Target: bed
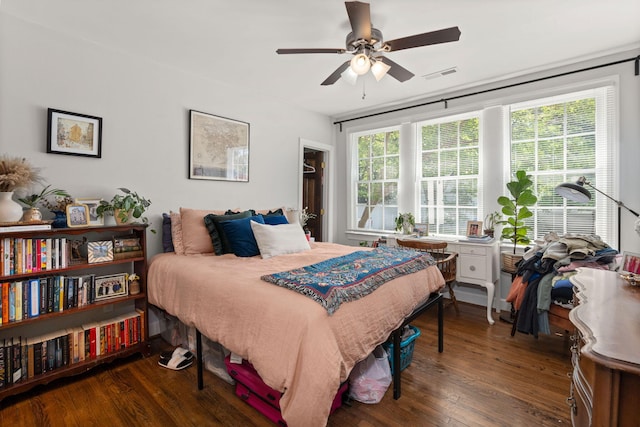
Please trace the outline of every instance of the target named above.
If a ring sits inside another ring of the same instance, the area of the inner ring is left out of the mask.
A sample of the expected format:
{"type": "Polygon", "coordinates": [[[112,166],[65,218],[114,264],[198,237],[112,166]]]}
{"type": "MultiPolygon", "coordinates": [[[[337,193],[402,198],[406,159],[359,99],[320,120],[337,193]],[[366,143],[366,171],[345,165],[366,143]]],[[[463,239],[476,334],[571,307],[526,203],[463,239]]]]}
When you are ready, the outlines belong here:
{"type": "Polygon", "coordinates": [[[175,252],[159,254],[151,259],[148,275],[148,299],[150,303],[176,317],[187,326],[193,326],[205,336],[250,361],[267,385],[284,393],[280,402],[283,417],[290,426],[315,426],[326,425],[331,405],[336,392],[355,364],[364,358],[403,324],[408,316],[445,284],[437,267],[432,266],[394,278],[360,299],[342,303],[332,315],[321,304],[306,296],[262,280],[262,276],[298,268],[366,249],[329,243],[311,243],[308,250],[278,255],[265,259],[260,256],[240,257],[233,254],[195,253],[180,255],[175,252]]]}

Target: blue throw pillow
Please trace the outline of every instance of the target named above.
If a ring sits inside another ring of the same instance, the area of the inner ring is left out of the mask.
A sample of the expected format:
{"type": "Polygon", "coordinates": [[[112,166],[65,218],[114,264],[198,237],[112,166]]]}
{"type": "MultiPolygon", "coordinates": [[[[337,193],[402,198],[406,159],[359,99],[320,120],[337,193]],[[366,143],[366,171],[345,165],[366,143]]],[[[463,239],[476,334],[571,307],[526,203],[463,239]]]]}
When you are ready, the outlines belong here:
{"type": "Polygon", "coordinates": [[[220,223],[226,221],[250,217],[252,215],[251,211],[247,211],[235,213],[228,211],[223,215],[219,215],[209,214],[204,217],[204,222],[210,236],[215,254],[220,255],[233,252],[228,241],[228,239],[220,223]]]}
{"type": "Polygon", "coordinates": [[[171,228],[171,218],[169,214],[163,213],[162,215],[163,219],[162,228],[163,232],[162,236],[163,250],[165,252],[173,252],[175,251],[172,239],[171,228]]]}
{"type": "Polygon", "coordinates": [[[264,223],[269,225],[273,225],[288,224],[288,222],[287,218],[283,215],[272,215],[266,214],[268,215],[263,215],[264,223]]]}
{"type": "Polygon", "coordinates": [[[259,249],[250,224],[252,220],[261,224],[265,224],[262,215],[256,215],[247,218],[225,221],[219,223],[223,229],[233,252],[236,256],[243,257],[252,257],[260,254],[259,249]]]}

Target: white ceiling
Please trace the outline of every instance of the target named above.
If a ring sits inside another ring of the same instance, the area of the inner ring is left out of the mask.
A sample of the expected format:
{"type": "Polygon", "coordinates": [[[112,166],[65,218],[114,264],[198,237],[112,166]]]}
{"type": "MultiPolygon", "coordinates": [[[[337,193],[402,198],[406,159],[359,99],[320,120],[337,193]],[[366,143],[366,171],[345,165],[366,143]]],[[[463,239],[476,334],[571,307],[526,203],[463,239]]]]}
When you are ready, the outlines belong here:
{"type": "Polygon", "coordinates": [[[331,116],[397,103],[403,100],[425,98],[476,85],[614,53],[640,48],[640,0],[540,0],[530,1],[508,0],[370,0],[373,25],[389,40],[454,26],[461,29],[460,41],[387,53],[388,57],[414,73],[415,77],[403,84],[386,75],[379,83],[370,75],[353,87],[342,80],[329,87],[320,85],[350,54],[276,55],[276,48],[343,48],[350,26],[343,1],[333,0],[144,0],[0,0],[0,10],[33,23],[68,33],[106,47],[131,53],[224,83],[243,86],[261,96],[271,97],[331,116]],[[458,73],[435,79],[425,79],[421,76],[456,66],[458,73]]]}

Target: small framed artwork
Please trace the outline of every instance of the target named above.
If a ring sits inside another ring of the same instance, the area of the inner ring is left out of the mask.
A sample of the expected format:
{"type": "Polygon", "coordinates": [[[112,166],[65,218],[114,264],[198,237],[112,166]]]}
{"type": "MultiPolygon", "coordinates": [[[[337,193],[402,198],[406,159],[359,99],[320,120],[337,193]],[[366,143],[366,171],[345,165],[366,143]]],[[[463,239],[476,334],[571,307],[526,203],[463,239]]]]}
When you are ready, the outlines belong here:
{"type": "Polygon", "coordinates": [[[629,273],[640,274],[640,254],[636,253],[628,252],[624,251],[622,258],[622,262],[619,268],[619,272],[624,273],[629,273]]]}
{"type": "Polygon", "coordinates": [[[480,237],[482,232],[482,221],[468,221],[467,224],[467,237],[480,237]]]}
{"type": "Polygon", "coordinates": [[[113,247],[113,243],[110,239],[109,241],[98,241],[88,242],[87,247],[88,259],[88,263],[96,263],[113,261],[114,257],[113,247]]]}
{"type": "Polygon", "coordinates": [[[97,212],[97,208],[100,204],[101,199],[97,198],[76,198],[75,201],[78,204],[83,204],[87,206],[88,210],[88,226],[100,226],[104,225],[104,217],[98,216],[97,212]]]}
{"type": "Polygon", "coordinates": [[[67,223],[68,227],[81,227],[89,225],[89,210],[87,205],[74,203],[66,206],[67,223]]]}
{"type": "Polygon", "coordinates": [[[48,108],[48,115],[47,142],[47,153],[94,157],[101,158],[101,144],[102,118],[92,116],[48,108]]]}
{"type": "Polygon", "coordinates": [[[415,223],[413,230],[413,234],[414,233],[419,237],[427,236],[428,234],[428,223],[415,223]]]}
{"type": "Polygon", "coordinates": [[[197,111],[190,110],[190,144],[189,179],[236,181],[249,182],[249,123],[242,122],[197,111]]]}
{"type": "Polygon", "coordinates": [[[117,274],[95,277],[95,300],[98,301],[113,298],[128,296],[127,276],[126,272],[117,274]]]}

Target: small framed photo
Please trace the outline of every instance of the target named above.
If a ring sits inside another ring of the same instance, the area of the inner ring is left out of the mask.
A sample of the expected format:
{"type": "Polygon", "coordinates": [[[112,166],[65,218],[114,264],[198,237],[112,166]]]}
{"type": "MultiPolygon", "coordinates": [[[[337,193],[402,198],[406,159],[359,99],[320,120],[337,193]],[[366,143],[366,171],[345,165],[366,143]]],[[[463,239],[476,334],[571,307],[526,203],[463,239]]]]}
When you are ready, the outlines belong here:
{"type": "Polygon", "coordinates": [[[480,237],[482,234],[482,221],[468,221],[467,224],[467,237],[480,237]]]}
{"type": "Polygon", "coordinates": [[[113,261],[114,257],[113,247],[113,243],[110,239],[109,241],[98,241],[88,242],[87,247],[88,259],[88,263],[96,263],[113,261]]]}
{"type": "Polygon", "coordinates": [[[48,108],[48,115],[47,142],[47,153],[61,154],[101,158],[101,144],[102,118],[59,110],[48,108]]]}
{"type": "Polygon", "coordinates": [[[76,198],[75,201],[78,204],[83,204],[87,206],[88,210],[88,226],[100,226],[104,225],[104,217],[100,217],[97,213],[97,209],[102,199],[96,198],[76,198]]]}
{"type": "Polygon", "coordinates": [[[629,273],[640,274],[640,254],[636,253],[628,252],[623,252],[622,261],[619,268],[619,272],[624,273],[629,273]]]}
{"type": "Polygon", "coordinates": [[[74,203],[66,206],[67,223],[68,227],[81,227],[89,225],[89,210],[87,205],[74,203]]]}
{"type": "Polygon", "coordinates": [[[419,237],[427,236],[428,234],[428,223],[415,223],[413,230],[413,234],[414,233],[419,237]]]}
{"type": "Polygon", "coordinates": [[[117,274],[95,277],[95,300],[98,301],[113,298],[128,296],[127,276],[126,272],[117,274]]]}

